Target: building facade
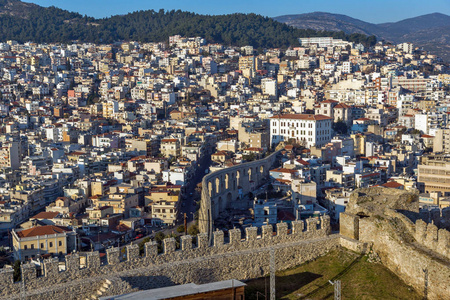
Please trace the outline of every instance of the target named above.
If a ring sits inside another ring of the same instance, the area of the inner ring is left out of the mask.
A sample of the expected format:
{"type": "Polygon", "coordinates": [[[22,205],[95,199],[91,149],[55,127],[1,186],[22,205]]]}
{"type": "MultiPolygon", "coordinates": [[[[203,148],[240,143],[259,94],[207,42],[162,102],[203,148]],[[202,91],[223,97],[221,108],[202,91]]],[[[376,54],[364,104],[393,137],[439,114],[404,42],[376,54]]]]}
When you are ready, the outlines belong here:
{"type": "Polygon", "coordinates": [[[292,139],[303,144],[307,147],[317,146],[321,146],[331,141],[332,133],[332,118],[324,115],[302,114],[286,114],[284,115],[278,115],[270,118],[270,138],[272,146],[282,141],[288,141],[292,139]]]}

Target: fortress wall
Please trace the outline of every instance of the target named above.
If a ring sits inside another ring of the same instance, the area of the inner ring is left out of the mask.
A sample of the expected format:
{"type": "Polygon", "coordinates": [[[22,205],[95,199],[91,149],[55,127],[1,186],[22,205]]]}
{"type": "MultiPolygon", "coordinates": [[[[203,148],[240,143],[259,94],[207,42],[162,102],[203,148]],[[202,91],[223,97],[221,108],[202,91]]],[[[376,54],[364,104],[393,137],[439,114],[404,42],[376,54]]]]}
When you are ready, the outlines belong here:
{"type": "Polygon", "coordinates": [[[450,275],[450,233],[444,229],[438,229],[436,225],[426,223],[419,218],[415,224],[402,214],[390,209],[386,209],[384,217],[361,217],[348,213],[344,213],[345,218],[341,218],[341,245],[351,250],[361,252],[368,251],[370,247],[380,258],[382,263],[408,284],[412,285],[420,294],[424,294],[426,284],[427,299],[446,299],[450,293],[450,286],[448,282],[450,275]],[[427,271],[427,280],[424,278],[427,271]]]}
{"type": "MultiPolygon", "coordinates": [[[[269,273],[269,255],[271,247],[275,249],[277,269],[284,269],[292,267],[325,254],[339,245],[339,235],[329,235],[330,229],[329,217],[293,222],[291,231],[285,223],[277,224],[276,233],[270,224],[262,228],[263,235],[258,236],[256,227],[246,228],[244,239],[239,229],[234,229],[229,232],[231,242],[225,243],[222,230],[214,232],[214,245],[208,246],[206,233],[200,233],[195,244],[191,236],[183,236],[178,250],[175,239],[170,238],[163,241],[164,253],[158,254],[157,244],[153,242],[146,243],[144,256],[140,256],[136,245],[128,245],[126,250],[127,256],[125,261],[121,261],[119,248],[108,249],[106,260],[101,260],[98,252],[88,253],[88,267],[79,269],[79,255],[68,255],[66,261],[66,271],[59,271],[57,267],[58,260],[45,260],[42,276],[36,277],[36,266],[32,264],[24,264],[24,275],[28,299],[53,299],[57,295],[66,299],[77,299],[88,297],[100,287],[103,280],[108,279],[119,281],[123,293],[138,290],[191,282],[202,283],[234,278],[242,280],[259,277],[269,273]]],[[[12,270],[5,269],[0,272],[1,299],[19,299],[22,286],[21,282],[12,283],[12,270]]]]}

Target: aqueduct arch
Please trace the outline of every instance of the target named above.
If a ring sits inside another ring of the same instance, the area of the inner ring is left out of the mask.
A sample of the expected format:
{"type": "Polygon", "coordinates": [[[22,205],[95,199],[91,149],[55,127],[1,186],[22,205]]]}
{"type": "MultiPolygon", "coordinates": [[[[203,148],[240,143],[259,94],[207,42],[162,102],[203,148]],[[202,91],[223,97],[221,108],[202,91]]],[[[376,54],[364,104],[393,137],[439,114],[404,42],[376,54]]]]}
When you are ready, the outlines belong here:
{"type": "Polygon", "coordinates": [[[199,214],[199,227],[201,232],[207,233],[211,238],[213,229],[213,222],[225,208],[231,206],[234,201],[239,201],[239,190],[245,194],[251,191],[251,181],[255,187],[261,184],[268,178],[270,169],[277,161],[280,151],[278,151],[263,159],[238,165],[211,173],[205,176],[202,181],[203,191],[202,189],[201,204],[199,214]]]}

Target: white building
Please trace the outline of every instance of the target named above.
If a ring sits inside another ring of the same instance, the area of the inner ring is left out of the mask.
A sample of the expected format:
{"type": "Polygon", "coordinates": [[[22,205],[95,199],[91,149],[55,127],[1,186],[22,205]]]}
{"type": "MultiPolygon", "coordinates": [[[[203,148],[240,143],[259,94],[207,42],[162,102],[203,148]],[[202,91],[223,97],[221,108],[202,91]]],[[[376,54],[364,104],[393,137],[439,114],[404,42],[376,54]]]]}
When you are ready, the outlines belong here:
{"type": "Polygon", "coordinates": [[[277,82],[275,79],[269,78],[265,78],[261,80],[261,89],[263,94],[274,96],[277,96],[277,82]]]}
{"type": "Polygon", "coordinates": [[[303,114],[286,114],[284,115],[278,115],[270,118],[270,136],[271,144],[276,144],[282,141],[286,141],[293,139],[301,143],[304,143],[306,147],[321,146],[331,141],[332,127],[332,118],[323,115],[303,114]]]}
{"type": "Polygon", "coordinates": [[[439,113],[416,114],[415,117],[415,129],[420,130],[426,134],[434,135],[435,131],[439,129],[443,128],[447,125],[448,119],[447,115],[448,114],[439,112],[439,113]]]}

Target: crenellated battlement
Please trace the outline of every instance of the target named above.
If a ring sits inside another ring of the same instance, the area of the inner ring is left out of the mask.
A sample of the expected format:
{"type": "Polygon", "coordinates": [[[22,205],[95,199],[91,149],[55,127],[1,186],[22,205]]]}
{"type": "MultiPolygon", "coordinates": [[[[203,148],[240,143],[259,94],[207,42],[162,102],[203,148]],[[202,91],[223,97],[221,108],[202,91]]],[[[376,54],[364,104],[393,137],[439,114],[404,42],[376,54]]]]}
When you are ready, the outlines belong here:
{"type": "Polygon", "coordinates": [[[363,253],[369,252],[371,256],[377,256],[380,262],[421,293],[426,285],[427,299],[447,299],[450,294],[450,287],[447,282],[450,277],[450,232],[444,228],[449,228],[450,214],[450,209],[428,211],[419,209],[419,199],[417,191],[405,191],[387,188],[375,187],[359,189],[353,192],[351,196],[345,212],[340,214],[340,224],[341,246],[363,253]]]}
{"type": "MultiPolygon", "coordinates": [[[[323,216],[318,219],[312,218],[302,221],[294,221],[290,224],[279,222],[276,226],[266,225],[261,228],[249,227],[242,231],[236,228],[229,231],[227,236],[223,231],[218,230],[213,233],[213,245],[209,245],[207,233],[200,233],[196,239],[188,235],[180,237],[179,248],[174,238],[165,238],[162,243],[163,252],[158,254],[158,244],[152,241],[145,244],[143,257],[140,255],[139,246],[135,244],[127,245],[124,252],[119,248],[111,248],[106,250],[106,259],[101,259],[98,251],[81,254],[75,253],[66,256],[62,263],[56,258],[52,258],[42,261],[41,265],[37,266],[33,263],[26,263],[22,265],[24,279],[27,285],[36,286],[49,285],[101,274],[108,274],[142,267],[146,265],[150,267],[178,261],[183,261],[195,258],[211,256],[245,250],[251,250],[284,244],[294,243],[298,241],[311,240],[326,237],[330,232],[330,221],[329,216],[323,216]],[[65,270],[60,271],[60,264],[65,264],[65,270]],[[37,276],[39,268],[41,276],[37,276]],[[85,260],[85,264],[80,263],[85,260]]],[[[0,273],[0,285],[3,295],[19,289],[19,283],[13,283],[13,270],[4,268],[0,273]]]]}
{"type": "Polygon", "coordinates": [[[450,232],[445,229],[439,229],[435,224],[431,223],[427,223],[420,219],[415,222],[415,238],[417,242],[426,247],[450,259],[450,232]]]}

